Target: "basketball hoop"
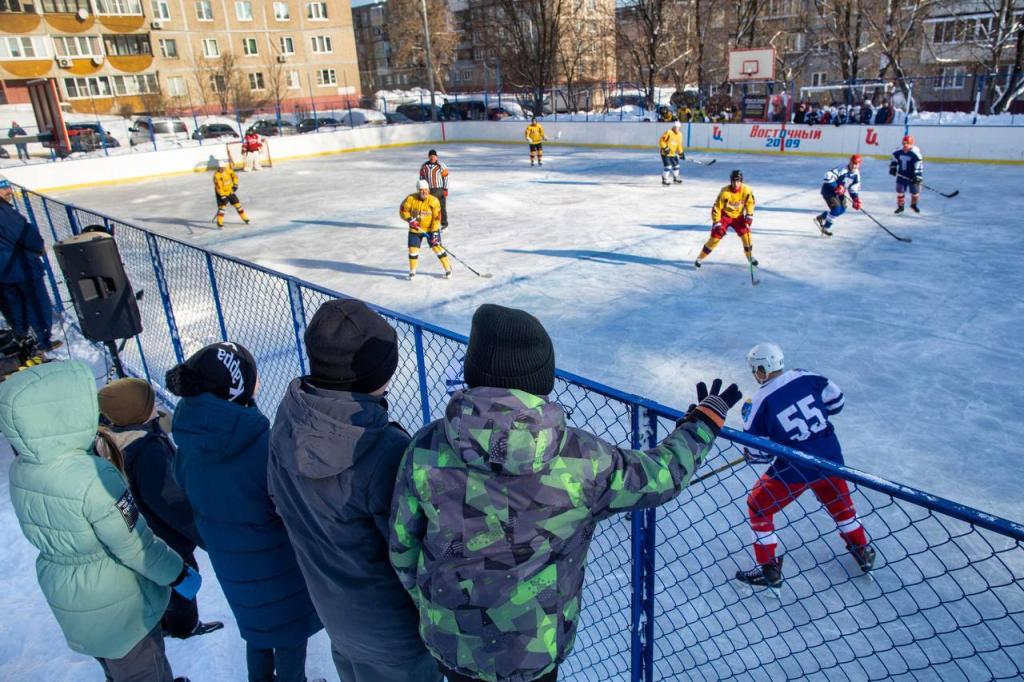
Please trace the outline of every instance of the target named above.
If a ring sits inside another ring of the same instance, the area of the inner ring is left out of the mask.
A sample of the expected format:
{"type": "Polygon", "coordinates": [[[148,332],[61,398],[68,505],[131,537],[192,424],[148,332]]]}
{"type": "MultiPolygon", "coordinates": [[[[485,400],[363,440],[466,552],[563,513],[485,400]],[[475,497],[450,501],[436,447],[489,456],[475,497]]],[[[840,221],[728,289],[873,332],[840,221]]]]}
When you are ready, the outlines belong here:
{"type": "Polygon", "coordinates": [[[749,48],[730,50],[728,56],[728,81],[733,82],[762,82],[775,80],[776,52],[774,48],[749,48]]]}
{"type": "Polygon", "coordinates": [[[742,76],[753,77],[758,75],[760,63],[756,60],[744,60],[741,69],[742,76]]]}

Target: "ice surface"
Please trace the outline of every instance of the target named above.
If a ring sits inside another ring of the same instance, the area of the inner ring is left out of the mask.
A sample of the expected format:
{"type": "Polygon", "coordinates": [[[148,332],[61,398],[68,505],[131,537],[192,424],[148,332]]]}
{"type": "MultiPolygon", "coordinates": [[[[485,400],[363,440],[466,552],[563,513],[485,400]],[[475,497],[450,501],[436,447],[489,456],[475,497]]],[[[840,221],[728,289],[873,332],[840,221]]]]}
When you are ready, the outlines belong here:
{"type": "MultiPolygon", "coordinates": [[[[524,147],[449,144],[438,148],[451,170],[450,223],[445,242],[462,258],[494,279],[479,279],[456,263],[455,279],[443,281],[435,258],[424,250],[418,279],[406,282],[406,232],[396,207],[413,186],[427,145],[283,163],[268,171],[241,176],[240,196],[254,221],[248,228],[230,216],[226,230],[213,230],[210,176],[200,175],[65,193],[57,197],[150,227],[156,231],[271,267],[466,334],[475,306],[489,301],[526,308],[542,319],[554,338],[560,368],[678,407],[690,402],[695,381],[718,375],[735,381],[749,394],[755,387],[742,358],[761,339],[780,343],[790,364],[827,374],[846,391],[847,409],[835,420],[848,465],[1016,520],[1024,517],[1015,479],[1024,428],[1014,408],[1023,395],[1018,380],[1022,278],[1018,228],[1000,199],[1014,191],[1005,166],[927,164],[926,181],[946,191],[962,190],[955,200],[925,193],[920,216],[891,216],[895,203],[885,161],[865,161],[863,206],[898,234],[914,237],[913,245],[898,243],[860,215],[842,216],[833,239],[820,238],[810,219],[822,206],[818,190],[822,174],[839,159],[752,155],[723,156],[710,168],[684,163],[684,185],[662,188],[658,155],[651,152],[547,146],[544,167],[530,169],[524,147]],[[707,236],[710,205],[732,168],[742,168],[759,201],[753,236],[762,284],[752,288],[738,239],[730,233],[699,272],[690,265],[707,236]]],[[[23,615],[0,624],[0,678],[96,679],[96,665],[67,652],[34,583],[25,589],[33,554],[20,536],[4,494],[0,509],[10,546],[22,548],[0,558],[1,593],[26,602],[23,615]]],[[[568,662],[575,679],[621,679],[628,640],[628,524],[620,520],[604,524],[595,542],[577,656],[568,662]]],[[[740,503],[754,471],[743,468],[742,483],[725,488],[729,519],[711,525],[730,530],[720,549],[711,545],[674,558],[674,543],[659,545],[659,563],[673,566],[658,574],[659,610],[659,676],[677,665],[686,609],[715,608],[718,591],[691,605],[694,595],[673,592],[677,576],[691,573],[704,554],[732,557],[714,570],[716,579],[750,560],[740,503]]],[[[190,674],[194,681],[240,679],[242,644],[230,629],[199,641],[168,645],[177,674],[190,674]]],[[[816,565],[835,553],[825,540],[804,547],[792,560],[804,570],[796,594],[830,577],[816,565]]],[[[201,598],[203,617],[220,619],[228,614],[214,579],[206,581],[201,598]]],[[[328,674],[327,646],[322,637],[311,645],[311,673],[328,674]]],[[[717,674],[744,668],[736,660],[760,653],[752,649],[727,656],[717,674]]],[[[821,598],[827,613],[846,597],[837,588],[821,598]]],[[[684,526],[674,513],[670,526],[659,525],[659,539],[684,526]]],[[[792,530],[779,531],[784,545],[800,529],[796,513],[792,530]]],[[[827,515],[809,522],[829,534],[827,515]]],[[[809,644],[811,657],[823,660],[822,645],[809,644]]],[[[725,624],[736,608],[718,609],[725,624]]]]}

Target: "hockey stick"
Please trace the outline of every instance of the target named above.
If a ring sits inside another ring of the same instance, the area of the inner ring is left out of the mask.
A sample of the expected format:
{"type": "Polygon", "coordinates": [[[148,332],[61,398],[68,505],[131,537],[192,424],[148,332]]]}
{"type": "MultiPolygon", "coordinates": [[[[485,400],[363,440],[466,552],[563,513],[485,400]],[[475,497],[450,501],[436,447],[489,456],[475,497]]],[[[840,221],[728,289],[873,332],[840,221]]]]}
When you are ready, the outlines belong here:
{"type": "Polygon", "coordinates": [[[741,456],[738,458],[718,467],[707,473],[695,478],[690,481],[689,485],[693,485],[706,479],[716,475],[733,467],[744,462],[745,458],[741,456]]]}
{"type": "Polygon", "coordinates": [[[749,262],[749,265],[752,285],[755,286],[759,285],[761,281],[760,279],[755,277],[755,267],[753,262],[749,262]]]}
{"type": "Polygon", "coordinates": [[[451,256],[474,274],[479,277],[486,278],[492,278],[492,273],[482,273],[478,271],[471,266],[460,258],[454,253],[445,245],[445,250],[447,254],[451,256]]]}
{"type": "Polygon", "coordinates": [[[911,243],[913,240],[909,237],[902,237],[895,234],[865,210],[863,208],[858,209],[867,216],[871,220],[888,234],[897,240],[906,243],[911,243]]]}
{"type": "Polygon", "coordinates": [[[717,162],[717,159],[713,159],[707,162],[704,162],[698,159],[685,159],[700,166],[709,167],[713,165],[717,162]]]}
{"type": "MultiPolygon", "coordinates": [[[[939,190],[929,186],[921,181],[920,185],[929,190],[941,195],[946,198],[951,198],[955,197],[959,194],[959,190],[955,190],[951,193],[944,193],[939,190]]],[[[911,178],[898,174],[897,177],[908,182],[915,184],[911,178]]]]}

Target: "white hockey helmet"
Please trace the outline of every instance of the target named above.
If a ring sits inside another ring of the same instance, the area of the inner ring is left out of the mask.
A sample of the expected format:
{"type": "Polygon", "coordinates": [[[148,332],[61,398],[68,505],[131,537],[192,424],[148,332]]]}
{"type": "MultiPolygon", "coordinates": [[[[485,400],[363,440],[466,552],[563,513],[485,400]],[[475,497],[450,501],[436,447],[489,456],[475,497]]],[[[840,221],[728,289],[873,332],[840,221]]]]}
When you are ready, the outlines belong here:
{"type": "Polygon", "coordinates": [[[229,167],[229,162],[226,160],[222,159],[218,161],[217,167],[220,169],[224,169],[229,167]]]}
{"type": "Polygon", "coordinates": [[[747,363],[753,373],[761,369],[767,374],[784,369],[784,356],[782,350],[777,344],[769,342],[763,342],[754,346],[747,354],[747,363]]]}
{"type": "Polygon", "coordinates": [[[417,190],[430,189],[429,184],[426,180],[422,179],[420,179],[417,183],[417,190]]]}
{"type": "Polygon", "coordinates": [[[671,126],[675,129],[680,129],[681,127],[681,122],[678,120],[676,120],[673,124],[673,126],[671,126]]]}

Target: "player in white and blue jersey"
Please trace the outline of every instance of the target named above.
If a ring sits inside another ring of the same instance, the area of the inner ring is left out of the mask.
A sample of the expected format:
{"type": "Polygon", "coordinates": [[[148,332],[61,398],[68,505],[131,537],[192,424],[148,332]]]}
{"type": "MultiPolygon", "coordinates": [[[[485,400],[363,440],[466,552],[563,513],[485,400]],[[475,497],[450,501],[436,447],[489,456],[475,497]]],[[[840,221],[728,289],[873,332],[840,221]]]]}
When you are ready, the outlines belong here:
{"type": "Polygon", "coordinates": [[[902,138],[902,147],[893,152],[889,170],[891,176],[896,177],[897,207],[894,213],[899,214],[904,212],[905,196],[908,188],[911,194],[911,209],[916,213],[920,212],[918,204],[923,176],[923,156],[920,150],[914,143],[914,137],[907,135],[902,138]]]}
{"type": "Polygon", "coordinates": [[[836,218],[844,213],[851,203],[854,210],[860,210],[861,206],[860,194],[860,168],[862,159],[860,154],[853,154],[846,165],[833,168],[826,173],[821,189],[821,193],[828,207],[827,211],[816,216],[814,220],[822,234],[826,236],[832,236],[831,227],[836,218]]]}
{"type": "MultiPolygon", "coordinates": [[[[820,375],[800,369],[785,370],[782,350],[774,343],[760,343],[747,354],[747,362],[761,388],[743,404],[742,412],[744,431],[842,465],[842,450],[830,419],[841,411],[845,403],[844,395],[835,383],[820,375]]],[[[870,571],[876,557],[864,529],[858,520],[846,481],[838,477],[825,475],[814,466],[795,463],[754,448],[744,448],[744,455],[750,463],[772,463],[750,492],[747,502],[754,543],[756,566],[748,571],[737,571],[736,578],[741,582],[760,586],[779,587],[782,583],[782,556],[776,556],[777,541],[773,516],[809,488],[836,522],[840,535],[864,572],[870,571]]]]}

